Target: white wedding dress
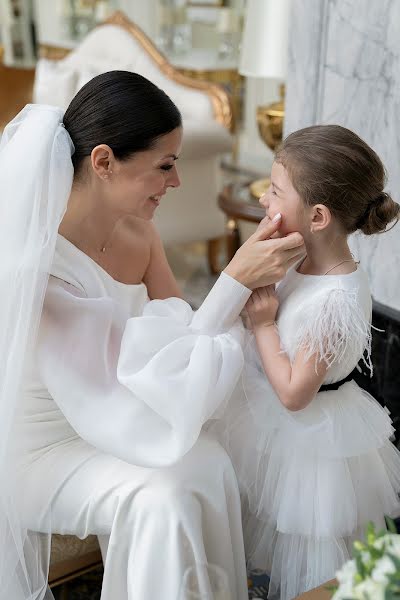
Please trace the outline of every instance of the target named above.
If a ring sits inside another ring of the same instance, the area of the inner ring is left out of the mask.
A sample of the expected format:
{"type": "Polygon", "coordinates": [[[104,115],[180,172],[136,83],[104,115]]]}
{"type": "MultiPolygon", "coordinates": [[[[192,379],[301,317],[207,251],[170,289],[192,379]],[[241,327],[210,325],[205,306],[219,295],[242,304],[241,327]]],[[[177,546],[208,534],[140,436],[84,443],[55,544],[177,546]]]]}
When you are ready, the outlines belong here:
{"type": "Polygon", "coordinates": [[[247,592],[239,496],[236,478],[230,460],[220,445],[207,432],[201,432],[202,425],[225,405],[236,384],[243,365],[243,330],[238,315],[251,292],[223,273],[197,314],[181,299],[149,302],[145,284],[127,285],[116,281],[98,265],[63,237],[59,236],[41,323],[38,342],[25,380],[23,406],[18,424],[20,506],[26,526],[32,531],[74,534],[82,538],[90,534],[99,534],[106,557],[101,600],[147,600],[151,599],[176,600],[185,569],[196,562],[215,563],[227,571],[233,600],[245,600],[247,592]]]}

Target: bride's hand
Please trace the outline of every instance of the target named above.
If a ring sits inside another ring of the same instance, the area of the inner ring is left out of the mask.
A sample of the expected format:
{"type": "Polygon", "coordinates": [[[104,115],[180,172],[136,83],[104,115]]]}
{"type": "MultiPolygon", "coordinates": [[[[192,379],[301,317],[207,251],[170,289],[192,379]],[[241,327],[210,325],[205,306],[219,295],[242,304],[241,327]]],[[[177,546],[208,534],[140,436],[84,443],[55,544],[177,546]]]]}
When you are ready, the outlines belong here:
{"type": "MultiPolygon", "coordinates": [[[[267,226],[271,223],[271,219],[267,216],[265,216],[259,223],[256,232],[264,231],[267,226]]],[[[275,233],[271,235],[269,239],[278,239],[282,237],[280,233],[279,228],[275,233]]],[[[278,224],[281,225],[281,222],[278,224]]]]}
{"type": "Polygon", "coordinates": [[[261,222],[256,231],[238,250],[224,271],[229,275],[250,289],[267,286],[281,280],[289,268],[305,255],[305,249],[302,236],[298,233],[292,233],[283,238],[271,239],[278,231],[281,224],[281,216],[277,215],[271,222],[265,219],[261,222]]]}

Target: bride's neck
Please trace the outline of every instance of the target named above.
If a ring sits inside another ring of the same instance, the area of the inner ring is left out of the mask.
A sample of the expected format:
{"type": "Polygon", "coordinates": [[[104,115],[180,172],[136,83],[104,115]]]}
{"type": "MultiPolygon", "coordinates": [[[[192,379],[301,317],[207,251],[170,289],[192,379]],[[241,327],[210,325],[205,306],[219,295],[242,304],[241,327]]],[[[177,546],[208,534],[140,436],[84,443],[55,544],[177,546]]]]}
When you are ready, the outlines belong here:
{"type": "Polygon", "coordinates": [[[72,190],[68,203],[67,209],[59,228],[59,233],[80,249],[86,251],[90,250],[95,251],[101,248],[110,238],[121,215],[110,214],[100,196],[87,189],[81,189],[77,188],[72,190]]]}

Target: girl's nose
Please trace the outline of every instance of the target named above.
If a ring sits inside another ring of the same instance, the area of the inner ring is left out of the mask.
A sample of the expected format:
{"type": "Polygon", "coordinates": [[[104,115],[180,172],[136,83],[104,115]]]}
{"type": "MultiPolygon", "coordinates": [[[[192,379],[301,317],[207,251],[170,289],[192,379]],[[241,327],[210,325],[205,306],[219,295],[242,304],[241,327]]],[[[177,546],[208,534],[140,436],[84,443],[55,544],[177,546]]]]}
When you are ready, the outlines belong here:
{"type": "Polygon", "coordinates": [[[267,208],[268,204],[267,193],[265,193],[260,197],[259,202],[264,208],[267,208]]]}

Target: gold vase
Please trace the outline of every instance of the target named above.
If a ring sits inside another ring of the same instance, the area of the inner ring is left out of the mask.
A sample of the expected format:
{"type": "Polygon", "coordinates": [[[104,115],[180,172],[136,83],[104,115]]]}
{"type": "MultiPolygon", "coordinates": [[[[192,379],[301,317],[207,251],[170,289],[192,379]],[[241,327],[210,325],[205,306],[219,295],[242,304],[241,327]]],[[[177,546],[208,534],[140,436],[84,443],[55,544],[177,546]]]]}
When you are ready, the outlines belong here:
{"type": "MultiPolygon", "coordinates": [[[[274,152],[281,142],[283,134],[284,106],[284,98],[285,88],[283,83],[280,88],[280,100],[271,104],[257,107],[256,115],[257,119],[258,129],[261,137],[267,146],[274,152]]],[[[255,181],[250,184],[250,191],[253,196],[259,199],[267,190],[270,184],[270,178],[266,177],[255,181]]]]}

